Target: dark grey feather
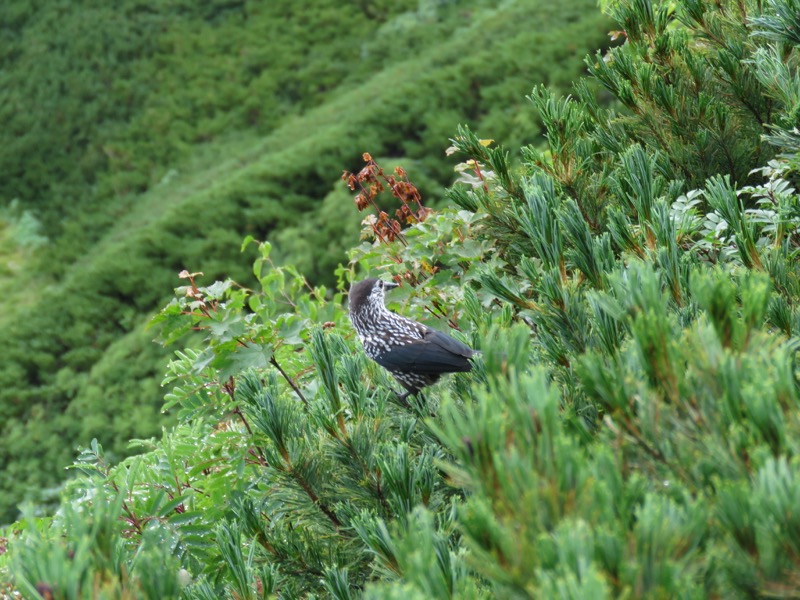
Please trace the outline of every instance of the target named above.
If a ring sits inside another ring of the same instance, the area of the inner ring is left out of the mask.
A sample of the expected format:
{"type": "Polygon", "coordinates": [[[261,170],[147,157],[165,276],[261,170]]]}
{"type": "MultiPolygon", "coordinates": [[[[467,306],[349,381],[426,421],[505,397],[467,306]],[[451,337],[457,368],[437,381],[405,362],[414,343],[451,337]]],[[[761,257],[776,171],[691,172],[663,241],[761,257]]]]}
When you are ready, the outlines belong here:
{"type": "Polygon", "coordinates": [[[433,375],[454,372],[466,372],[471,370],[472,366],[468,359],[474,354],[472,350],[446,334],[429,328],[422,339],[412,341],[403,345],[393,346],[390,350],[375,357],[376,362],[390,371],[401,370],[433,375]]]}

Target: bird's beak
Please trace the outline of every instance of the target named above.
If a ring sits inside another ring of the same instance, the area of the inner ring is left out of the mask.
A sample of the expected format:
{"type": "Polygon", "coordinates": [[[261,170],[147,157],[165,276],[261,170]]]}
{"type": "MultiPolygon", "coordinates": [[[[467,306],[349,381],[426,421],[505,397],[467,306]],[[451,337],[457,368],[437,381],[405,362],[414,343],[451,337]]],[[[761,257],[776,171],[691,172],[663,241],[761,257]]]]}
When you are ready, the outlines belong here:
{"type": "Polygon", "coordinates": [[[392,282],[384,282],[384,288],[388,290],[391,289],[398,287],[399,287],[399,284],[392,282]]]}

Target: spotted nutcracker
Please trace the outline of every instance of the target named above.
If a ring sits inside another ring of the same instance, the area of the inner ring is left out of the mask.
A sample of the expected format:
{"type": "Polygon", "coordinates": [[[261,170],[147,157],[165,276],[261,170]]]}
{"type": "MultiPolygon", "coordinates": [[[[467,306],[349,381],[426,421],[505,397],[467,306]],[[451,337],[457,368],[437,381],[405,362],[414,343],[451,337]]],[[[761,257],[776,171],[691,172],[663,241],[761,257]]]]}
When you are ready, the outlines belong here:
{"type": "Polygon", "coordinates": [[[350,318],[368,356],[391,373],[407,391],[399,397],[404,403],[409,395],[416,395],[425,387],[433,384],[444,374],[454,372],[468,372],[473,367],[469,359],[477,352],[446,334],[392,312],[385,307],[385,292],[399,285],[374,278],[369,278],[354,284],[349,291],[349,308],[350,318]]]}

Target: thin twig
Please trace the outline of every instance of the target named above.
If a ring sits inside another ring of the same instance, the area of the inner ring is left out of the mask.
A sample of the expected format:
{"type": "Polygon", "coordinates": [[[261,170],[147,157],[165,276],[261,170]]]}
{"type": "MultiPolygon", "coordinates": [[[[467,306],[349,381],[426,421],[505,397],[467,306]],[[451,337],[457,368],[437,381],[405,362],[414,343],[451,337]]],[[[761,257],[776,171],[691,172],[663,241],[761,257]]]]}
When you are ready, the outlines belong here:
{"type": "Polygon", "coordinates": [[[300,390],[294,382],[282,368],[277,361],[273,355],[270,359],[270,363],[277,368],[280,373],[289,384],[307,408],[310,405],[300,390]]]}

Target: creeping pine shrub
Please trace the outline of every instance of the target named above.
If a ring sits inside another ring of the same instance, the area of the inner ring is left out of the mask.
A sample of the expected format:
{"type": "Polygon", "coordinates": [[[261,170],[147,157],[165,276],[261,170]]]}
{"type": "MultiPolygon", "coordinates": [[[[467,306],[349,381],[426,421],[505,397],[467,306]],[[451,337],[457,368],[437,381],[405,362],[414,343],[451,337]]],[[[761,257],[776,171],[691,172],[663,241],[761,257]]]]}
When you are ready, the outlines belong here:
{"type": "Polygon", "coordinates": [[[68,597],[232,597],[436,598],[787,597],[800,595],[800,527],[796,507],[800,498],[800,393],[797,376],[800,275],[797,258],[797,100],[790,91],[797,78],[796,11],[789,0],[764,4],[683,0],[669,5],[625,0],[612,7],[627,41],[591,63],[590,76],[619,102],[613,109],[600,106],[587,82],[566,100],[538,87],[529,96],[547,129],[547,149],[524,148],[517,166],[509,152],[462,127],[451,143],[464,158],[460,183],[449,192],[454,207],[412,218],[423,207],[403,172],[388,175],[367,155],[365,171],[346,177],[362,206],[377,212],[331,290],[310,286],[295,269],[273,265],[268,242],[259,243],[253,290],[229,281],[203,285],[197,273],[183,273],[186,284],[156,318],[163,341],[184,341],[168,368],[167,404],[179,413],[180,424],[157,440],[140,440],[145,453],[109,467],[98,445],[83,451],[76,466],[85,475],[69,484],[62,513],[51,521],[25,520],[22,533],[10,532],[1,564],[24,593],[68,597]],[[482,352],[473,372],[448,378],[410,408],[397,403],[389,375],[364,357],[347,321],[343,298],[348,284],[365,273],[384,274],[404,283],[392,301],[403,314],[455,329],[482,352]]]}

